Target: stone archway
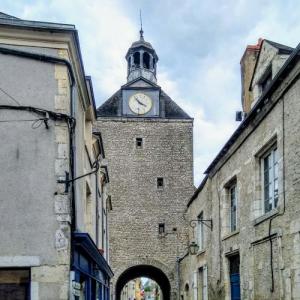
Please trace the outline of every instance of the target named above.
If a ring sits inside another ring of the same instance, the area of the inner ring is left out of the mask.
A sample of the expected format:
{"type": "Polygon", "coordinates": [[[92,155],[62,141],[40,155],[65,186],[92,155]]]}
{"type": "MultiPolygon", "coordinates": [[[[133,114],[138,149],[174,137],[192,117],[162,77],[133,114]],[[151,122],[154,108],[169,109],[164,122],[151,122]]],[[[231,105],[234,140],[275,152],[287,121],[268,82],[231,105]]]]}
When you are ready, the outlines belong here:
{"type": "Polygon", "coordinates": [[[124,271],[119,277],[116,283],[115,290],[116,288],[116,300],[120,300],[121,291],[126,284],[128,282],[133,279],[140,277],[146,277],[151,279],[155,281],[159,285],[161,290],[163,294],[163,300],[170,300],[170,298],[171,286],[168,278],[163,271],[153,266],[149,265],[137,265],[129,268],[124,271]]]}

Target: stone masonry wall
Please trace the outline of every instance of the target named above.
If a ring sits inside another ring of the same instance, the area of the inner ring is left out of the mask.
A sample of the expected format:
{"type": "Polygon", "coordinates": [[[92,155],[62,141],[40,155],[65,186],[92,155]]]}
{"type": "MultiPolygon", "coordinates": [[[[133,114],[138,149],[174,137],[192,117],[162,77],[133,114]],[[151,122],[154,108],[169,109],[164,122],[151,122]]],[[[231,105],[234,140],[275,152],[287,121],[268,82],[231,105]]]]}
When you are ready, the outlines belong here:
{"type": "MultiPolygon", "coordinates": [[[[284,82],[273,94],[269,100],[275,102],[279,96],[279,100],[270,112],[259,124],[240,146],[220,168],[211,174],[211,182],[207,181],[206,186],[209,190],[203,189],[189,209],[189,215],[197,214],[200,206],[206,201],[211,201],[211,212],[214,225],[210,241],[211,245],[207,245],[208,254],[208,277],[210,289],[210,299],[230,299],[229,258],[231,254],[238,252],[240,256],[241,298],[247,300],[279,299],[290,300],[300,300],[300,259],[300,223],[299,219],[300,201],[299,159],[300,123],[300,82],[297,75],[300,68],[299,62],[284,82]],[[277,208],[265,214],[263,211],[260,157],[276,142],[279,156],[279,200],[277,208]],[[230,233],[226,229],[229,217],[226,184],[236,176],[238,207],[238,223],[236,232],[230,233]],[[271,218],[273,218],[271,225],[271,234],[276,234],[272,240],[273,251],[274,291],[271,293],[271,278],[270,239],[268,238],[271,218]],[[211,195],[210,200],[205,199],[205,192],[211,195]],[[215,297],[217,291],[224,296],[215,297]],[[283,89],[288,86],[287,91],[282,95],[283,89]]],[[[188,272],[192,273],[195,269],[191,267],[188,272]]],[[[184,273],[182,278],[187,278],[184,273]]]]}
{"type": "Polygon", "coordinates": [[[152,119],[119,119],[99,118],[97,124],[98,130],[102,133],[105,150],[109,165],[110,173],[110,186],[113,210],[110,214],[109,222],[110,238],[110,258],[114,275],[114,285],[121,273],[131,266],[142,264],[149,264],[157,267],[163,271],[169,278],[172,288],[173,298],[177,283],[176,274],[176,257],[182,254],[187,245],[185,223],[183,216],[187,200],[192,194],[194,190],[193,183],[193,157],[192,134],[192,121],[152,119]],[[165,229],[167,233],[173,233],[161,238],[158,233],[158,223],[165,223],[165,229]],[[164,189],[157,189],[157,177],[164,177],[164,189]],[[136,149],[136,141],[138,137],[143,138],[143,149],[136,149]],[[173,228],[177,228],[177,233],[173,232],[173,228]]]}

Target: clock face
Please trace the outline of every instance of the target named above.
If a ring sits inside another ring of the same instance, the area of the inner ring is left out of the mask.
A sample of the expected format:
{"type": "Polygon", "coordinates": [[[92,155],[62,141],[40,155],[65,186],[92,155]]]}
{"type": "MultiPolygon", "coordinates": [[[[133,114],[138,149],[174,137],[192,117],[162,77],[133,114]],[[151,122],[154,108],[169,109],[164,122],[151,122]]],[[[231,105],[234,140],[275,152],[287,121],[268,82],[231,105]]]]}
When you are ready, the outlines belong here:
{"type": "Polygon", "coordinates": [[[151,110],[152,106],[152,99],[147,95],[143,93],[135,93],[137,94],[133,94],[129,99],[129,108],[130,106],[131,111],[138,115],[141,115],[145,114],[151,110]]]}

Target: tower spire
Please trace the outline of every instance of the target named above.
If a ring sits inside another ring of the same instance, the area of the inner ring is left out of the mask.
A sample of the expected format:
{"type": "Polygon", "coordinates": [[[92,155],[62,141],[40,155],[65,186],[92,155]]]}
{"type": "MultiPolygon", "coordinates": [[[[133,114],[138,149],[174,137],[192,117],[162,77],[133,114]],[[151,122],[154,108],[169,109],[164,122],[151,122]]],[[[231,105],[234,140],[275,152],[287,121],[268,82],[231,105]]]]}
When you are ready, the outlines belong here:
{"type": "Polygon", "coordinates": [[[144,40],[143,33],[144,33],[142,25],[142,17],[141,8],[140,11],[140,27],[141,25],[140,32],[140,40],[144,41],[142,40],[144,40]]]}

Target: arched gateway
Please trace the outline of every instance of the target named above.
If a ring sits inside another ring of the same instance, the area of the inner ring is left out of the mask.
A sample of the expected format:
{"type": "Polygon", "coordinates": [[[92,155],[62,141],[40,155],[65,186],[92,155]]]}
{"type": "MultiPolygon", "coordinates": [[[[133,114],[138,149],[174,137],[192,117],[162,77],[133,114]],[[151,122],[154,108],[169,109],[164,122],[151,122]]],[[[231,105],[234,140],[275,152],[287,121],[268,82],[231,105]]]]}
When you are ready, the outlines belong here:
{"type": "Polygon", "coordinates": [[[127,65],[127,83],[97,109],[97,126],[96,130],[101,132],[109,169],[109,176],[112,210],[109,215],[109,250],[110,264],[115,275],[112,281],[111,292],[115,299],[119,300],[122,288],[127,281],[138,276],[147,276],[159,283],[164,295],[164,300],[176,299],[178,283],[178,276],[176,259],[185,253],[187,241],[186,222],[183,217],[187,201],[194,193],[193,178],[193,121],[157,84],[156,74],[158,59],[156,52],[150,43],[145,41],[141,30],[140,39],[132,44],[126,55],[127,65]]]}
{"type": "Polygon", "coordinates": [[[139,265],[129,268],[121,274],[117,280],[115,289],[116,293],[116,300],[120,300],[121,292],[126,283],[133,279],[140,277],[146,277],[151,279],[155,281],[159,285],[163,295],[163,300],[170,300],[170,294],[171,288],[170,283],[166,275],[159,269],[155,267],[148,265],[139,265]]]}

